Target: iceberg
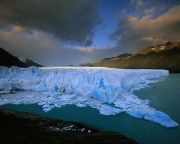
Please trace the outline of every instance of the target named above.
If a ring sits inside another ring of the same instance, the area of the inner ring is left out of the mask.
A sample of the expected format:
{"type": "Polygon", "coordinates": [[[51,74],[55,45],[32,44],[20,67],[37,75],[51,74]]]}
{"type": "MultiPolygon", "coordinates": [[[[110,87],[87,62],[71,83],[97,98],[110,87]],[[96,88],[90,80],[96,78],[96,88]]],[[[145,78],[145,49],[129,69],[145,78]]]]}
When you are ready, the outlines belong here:
{"type": "Polygon", "coordinates": [[[148,86],[148,84],[155,82],[161,78],[169,75],[169,72],[166,70],[153,70],[137,69],[139,70],[131,69],[123,69],[91,67],[47,67],[39,68],[35,67],[23,68],[13,67],[9,68],[5,67],[0,67],[0,105],[9,104],[37,104],[41,106],[45,112],[49,111],[56,107],[61,107],[68,104],[73,104],[80,107],[84,107],[89,106],[98,110],[99,110],[100,114],[107,115],[116,115],[125,112],[130,115],[134,117],[140,118],[154,122],[166,127],[174,127],[179,125],[174,121],[166,114],[162,112],[155,109],[149,105],[149,100],[143,100],[134,95],[134,91],[135,91],[148,86]]]}

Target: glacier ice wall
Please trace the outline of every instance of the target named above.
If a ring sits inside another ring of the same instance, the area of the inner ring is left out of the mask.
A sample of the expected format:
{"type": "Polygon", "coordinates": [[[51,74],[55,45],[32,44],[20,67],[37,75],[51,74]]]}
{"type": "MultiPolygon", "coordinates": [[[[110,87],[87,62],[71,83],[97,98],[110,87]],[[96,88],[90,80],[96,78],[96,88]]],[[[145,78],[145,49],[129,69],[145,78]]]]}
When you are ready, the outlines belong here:
{"type": "Polygon", "coordinates": [[[68,104],[74,104],[80,107],[90,106],[90,107],[98,109],[101,114],[106,115],[115,115],[120,113],[125,112],[132,116],[143,119],[152,121],[166,127],[173,127],[179,125],[174,121],[168,116],[168,115],[149,106],[149,101],[140,99],[132,93],[136,90],[146,87],[150,83],[155,82],[156,80],[169,74],[168,70],[136,70],[120,69],[88,67],[48,67],[40,68],[32,67],[24,69],[24,68],[13,67],[9,68],[4,67],[0,67],[0,105],[7,104],[37,104],[42,106],[44,111],[48,111],[55,107],[61,107],[68,104]]]}

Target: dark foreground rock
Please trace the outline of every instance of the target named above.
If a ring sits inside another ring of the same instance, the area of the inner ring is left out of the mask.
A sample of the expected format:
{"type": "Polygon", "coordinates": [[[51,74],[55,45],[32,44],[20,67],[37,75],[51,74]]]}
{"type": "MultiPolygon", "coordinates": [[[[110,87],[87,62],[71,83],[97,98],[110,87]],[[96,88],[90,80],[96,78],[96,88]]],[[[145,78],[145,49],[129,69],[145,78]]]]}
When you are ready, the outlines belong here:
{"type": "Polygon", "coordinates": [[[136,142],[126,137],[116,133],[108,132],[103,132],[97,129],[91,128],[82,124],[72,122],[68,122],[59,120],[53,120],[48,118],[42,117],[28,113],[22,113],[14,111],[2,109],[0,109],[0,143],[3,144],[9,144],[7,143],[16,144],[135,144],[136,142]]]}

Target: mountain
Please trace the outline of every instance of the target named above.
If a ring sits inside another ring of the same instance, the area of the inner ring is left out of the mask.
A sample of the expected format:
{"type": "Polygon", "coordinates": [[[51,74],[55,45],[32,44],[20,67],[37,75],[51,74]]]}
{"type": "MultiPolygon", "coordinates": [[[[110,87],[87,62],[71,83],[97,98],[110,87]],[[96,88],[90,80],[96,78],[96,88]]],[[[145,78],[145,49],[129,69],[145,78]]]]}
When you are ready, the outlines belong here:
{"type": "Polygon", "coordinates": [[[28,59],[27,58],[25,63],[29,66],[34,66],[41,67],[43,66],[31,60],[28,59]]]}
{"type": "Polygon", "coordinates": [[[120,55],[116,57],[108,58],[103,59],[92,64],[93,66],[106,67],[119,68],[138,69],[166,69],[173,73],[179,73],[180,71],[180,41],[176,42],[168,42],[164,44],[158,45],[154,47],[153,46],[151,47],[146,48],[133,55],[127,54],[120,55]]]}
{"type": "Polygon", "coordinates": [[[12,55],[6,51],[4,49],[0,48],[0,66],[6,66],[8,67],[13,66],[24,67],[35,66],[40,67],[41,65],[36,63],[31,60],[26,59],[24,62],[22,61],[18,58],[12,55]]]}

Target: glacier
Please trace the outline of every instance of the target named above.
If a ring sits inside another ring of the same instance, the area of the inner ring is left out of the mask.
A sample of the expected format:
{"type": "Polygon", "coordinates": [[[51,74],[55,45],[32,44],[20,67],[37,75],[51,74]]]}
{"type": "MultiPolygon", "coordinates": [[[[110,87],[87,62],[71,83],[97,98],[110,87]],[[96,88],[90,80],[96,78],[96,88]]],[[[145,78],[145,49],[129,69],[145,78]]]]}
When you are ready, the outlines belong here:
{"type": "Polygon", "coordinates": [[[92,67],[45,67],[41,68],[33,67],[26,68],[10,67],[11,68],[4,67],[0,67],[0,105],[11,104],[37,104],[41,106],[45,112],[49,111],[56,107],[61,107],[69,104],[73,104],[79,107],[85,107],[89,106],[98,110],[99,110],[100,114],[107,115],[116,115],[125,112],[131,116],[138,118],[140,118],[154,122],[166,127],[174,127],[179,125],[173,120],[168,115],[163,112],[157,110],[149,105],[149,100],[143,100],[137,97],[133,92],[148,86],[148,84],[156,82],[161,78],[168,76],[170,74],[167,70],[123,69],[92,67]]]}

